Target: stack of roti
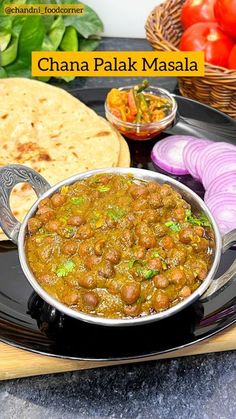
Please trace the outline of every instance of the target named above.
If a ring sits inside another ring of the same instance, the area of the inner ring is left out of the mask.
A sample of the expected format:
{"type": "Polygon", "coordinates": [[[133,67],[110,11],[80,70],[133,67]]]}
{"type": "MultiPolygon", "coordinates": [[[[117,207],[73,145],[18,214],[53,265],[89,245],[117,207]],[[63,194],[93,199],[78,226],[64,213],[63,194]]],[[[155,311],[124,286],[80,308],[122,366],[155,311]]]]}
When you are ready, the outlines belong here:
{"type": "MultiPolygon", "coordinates": [[[[36,170],[52,185],[64,179],[81,172],[98,168],[117,167],[128,167],[130,163],[130,156],[127,144],[123,138],[109,123],[80,101],[62,89],[37,81],[17,78],[0,79],[0,167],[11,163],[23,164],[36,170]]],[[[11,207],[16,218],[21,222],[37,197],[34,192],[28,184],[20,184],[14,188],[11,197],[11,207]]],[[[0,241],[7,238],[0,229],[0,241]]]]}

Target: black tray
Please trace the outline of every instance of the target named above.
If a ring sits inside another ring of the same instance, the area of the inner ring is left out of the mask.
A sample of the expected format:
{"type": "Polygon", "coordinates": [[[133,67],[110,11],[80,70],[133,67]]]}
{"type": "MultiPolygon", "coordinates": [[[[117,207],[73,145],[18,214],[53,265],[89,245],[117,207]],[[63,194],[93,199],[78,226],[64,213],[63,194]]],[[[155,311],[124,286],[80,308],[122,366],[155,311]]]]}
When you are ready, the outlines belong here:
{"type": "MultiPolygon", "coordinates": [[[[183,311],[167,319],[154,323],[141,326],[113,328],[91,325],[65,316],[43,301],[32,289],[20,268],[16,247],[8,241],[0,242],[0,264],[1,268],[0,283],[0,340],[18,347],[39,353],[58,357],[89,360],[113,360],[143,357],[175,350],[200,341],[219,332],[232,324],[236,321],[236,281],[232,280],[230,284],[217,296],[209,299],[203,304],[198,301],[183,311]]],[[[182,97],[176,96],[181,115],[207,122],[215,122],[234,127],[236,133],[236,122],[225,115],[209,107],[182,97]]],[[[129,143],[133,166],[153,170],[157,170],[150,161],[150,152],[156,141],[140,142],[130,140],[129,143]]],[[[71,92],[99,113],[103,115],[104,109],[103,104],[108,89],[86,89],[71,92]]],[[[236,256],[235,250],[228,250],[222,258],[218,275],[224,272],[236,256]]],[[[190,176],[174,177],[186,184],[202,196],[203,192],[201,184],[194,181],[190,176]]],[[[189,134],[188,127],[183,128],[182,134],[189,134]]],[[[201,133],[196,128],[195,135],[201,137],[201,133]]],[[[208,136],[213,139],[210,132],[208,136]]]]}

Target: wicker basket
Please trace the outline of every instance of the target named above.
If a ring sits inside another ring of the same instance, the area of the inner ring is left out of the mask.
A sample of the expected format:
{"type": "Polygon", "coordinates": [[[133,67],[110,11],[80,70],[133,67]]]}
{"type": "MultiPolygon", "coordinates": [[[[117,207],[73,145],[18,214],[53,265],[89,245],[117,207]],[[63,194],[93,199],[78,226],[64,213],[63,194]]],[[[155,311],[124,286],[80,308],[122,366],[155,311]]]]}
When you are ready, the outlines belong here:
{"type": "MultiPolygon", "coordinates": [[[[199,101],[207,104],[225,113],[236,119],[236,71],[209,64],[205,64],[205,77],[183,77],[179,78],[179,89],[182,95],[199,101]]],[[[146,32],[147,38],[153,47],[160,51],[178,51],[181,36],[183,31],[180,18],[181,8],[185,0],[168,0],[155,8],[148,18],[146,24],[146,32]]]]}

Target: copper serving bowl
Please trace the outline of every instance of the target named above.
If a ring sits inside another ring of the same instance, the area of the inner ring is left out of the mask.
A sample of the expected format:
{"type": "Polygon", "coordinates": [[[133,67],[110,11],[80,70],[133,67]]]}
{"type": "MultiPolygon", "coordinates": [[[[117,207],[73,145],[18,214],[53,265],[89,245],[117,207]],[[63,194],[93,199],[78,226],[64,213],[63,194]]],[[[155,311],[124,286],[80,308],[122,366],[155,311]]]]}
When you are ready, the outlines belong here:
{"type": "Polygon", "coordinates": [[[143,324],[160,320],[170,316],[180,311],[201,297],[201,299],[212,296],[222,288],[233,276],[236,272],[236,260],[231,266],[226,273],[215,280],[215,276],[220,262],[222,252],[228,249],[232,244],[236,242],[236,230],[229,233],[222,239],[213,216],[201,198],[189,188],[177,181],[169,177],[156,172],[135,168],[113,168],[94,170],[78,174],[67,179],[51,187],[47,181],[39,174],[30,168],[20,165],[9,165],[0,169],[0,224],[3,230],[10,240],[18,245],[19,258],[22,269],[26,277],[33,288],[46,302],[67,315],[83,321],[99,325],[108,326],[130,326],[143,324]],[[46,292],[40,285],[32,273],[27,261],[25,250],[25,240],[28,230],[28,221],[36,212],[39,202],[44,198],[49,197],[65,185],[69,185],[98,173],[132,174],[137,179],[145,181],[156,181],[160,183],[167,183],[180,193],[185,200],[196,210],[204,213],[210,221],[215,235],[215,249],[213,249],[213,258],[212,265],[207,276],[199,287],[188,297],[174,306],[164,311],[153,314],[135,318],[111,319],[88,314],[72,309],[58,301],[46,292]],[[22,225],[14,217],[10,208],[9,201],[10,194],[15,185],[24,182],[29,183],[33,188],[38,196],[37,200],[25,217],[22,225]]]}

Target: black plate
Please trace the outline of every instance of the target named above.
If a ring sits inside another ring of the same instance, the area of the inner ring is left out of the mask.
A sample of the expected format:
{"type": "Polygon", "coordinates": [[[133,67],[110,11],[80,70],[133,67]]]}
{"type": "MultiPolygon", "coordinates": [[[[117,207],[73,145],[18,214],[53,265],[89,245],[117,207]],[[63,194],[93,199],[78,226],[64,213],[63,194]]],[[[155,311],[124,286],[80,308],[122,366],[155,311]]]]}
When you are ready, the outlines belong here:
{"type": "MultiPolygon", "coordinates": [[[[53,356],[68,358],[100,360],[124,359],[140,357],[163,353],[192,344],[215,334],[232,324],[236,321],[236,282],[232,281],[222,292],[215,297],[210,299],[203,304],[199,301],[176,315],[164,320],[144,326],[114,328],[90,325],[68,317],[62,314],[50,306],[35,294],[21,270],[18,260],[17,250],[14,245],[7,241],[0,244],[0,264],[1,268],[0,285],[0,340],[24,349],[53,356]]],[[[226,116],[208,107],[181,97],[176,96],[181,114],[186,117],[199,119],[206,122],[210,121],[233,126],[236,126],[235,122],[226,116]]],[[[150,161],[150,151],[156,140],[145,142],[129,142],[133,166],[155,170],[150,161]]],[[[107,89],[89,89],[87,90],[77,90],[72,93],[99,113],[103,115],[103,105],[107,89]]],[[[202,196],[203,190],[201,184],[196,182],[189,176],[176,177],[202,196]]],[[[230,250],[223,256],[218,275],[226,270],[236,255],[235,250],[230,250]]],[[[182,134],[188,134],[187,128],[182,130],[182,134]]],[[[199,132],[195,131],[195,136],[201,136],[199,132]]]]}

